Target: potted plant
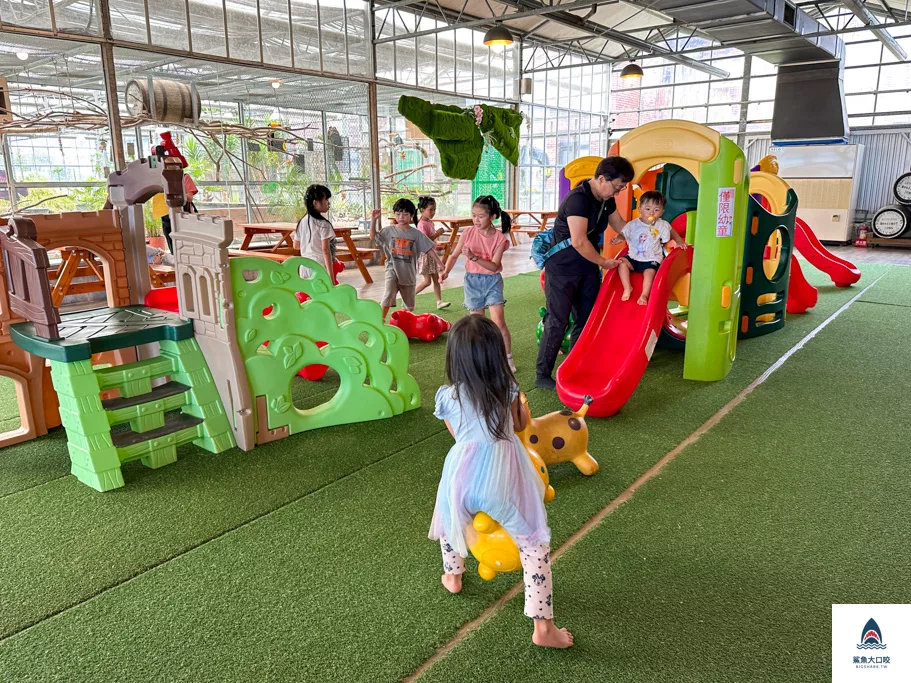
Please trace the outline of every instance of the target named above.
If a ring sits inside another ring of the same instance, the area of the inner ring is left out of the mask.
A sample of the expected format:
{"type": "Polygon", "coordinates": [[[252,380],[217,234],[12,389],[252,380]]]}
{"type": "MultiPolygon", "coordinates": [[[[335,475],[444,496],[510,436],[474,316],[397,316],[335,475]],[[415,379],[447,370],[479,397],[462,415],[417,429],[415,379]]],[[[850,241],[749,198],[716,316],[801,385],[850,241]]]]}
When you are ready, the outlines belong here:
{"type": "Polygon", "coordinates": [[[146,242],[151,246],[161,249],[167,249],[167,242],[162,233],[160,221],[153,220],[146,222],[146,242]]]}

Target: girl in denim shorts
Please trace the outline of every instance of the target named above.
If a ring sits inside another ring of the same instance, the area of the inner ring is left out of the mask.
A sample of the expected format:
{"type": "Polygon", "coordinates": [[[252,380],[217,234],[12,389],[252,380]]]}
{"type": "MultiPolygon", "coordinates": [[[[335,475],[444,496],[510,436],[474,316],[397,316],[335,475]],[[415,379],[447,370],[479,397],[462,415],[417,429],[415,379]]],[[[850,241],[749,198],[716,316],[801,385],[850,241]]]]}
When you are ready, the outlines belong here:
{"type": "Polygon", "coordinates": [[[482,315],[489,309],[491,319],[499,329],[504,339],[509,367],[515,373],[515,367],[511,352],[511,336],[505,320],[505,310],[504,285],[502,275],[502,256],[511,244],[506,235],[511,227],[511,219],[502,210],[496,198],[488,195],[477,197],[472,208],[473,225],[466,229],[448,260],[444,271],[440,277],[441,282],[446,279],[462,253],[466,256],[464,287],[465,306],[471,314],[482,315]],[[492,222],[496,217],[501,219],[501,229],[497,229],[492,222]]]}

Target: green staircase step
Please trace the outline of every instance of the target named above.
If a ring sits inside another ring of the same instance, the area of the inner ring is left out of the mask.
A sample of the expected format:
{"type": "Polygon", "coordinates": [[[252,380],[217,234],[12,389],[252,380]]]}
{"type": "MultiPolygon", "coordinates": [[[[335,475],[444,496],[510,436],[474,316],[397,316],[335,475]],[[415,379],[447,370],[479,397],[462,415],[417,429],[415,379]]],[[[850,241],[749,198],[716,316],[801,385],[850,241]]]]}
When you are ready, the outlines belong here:
{"type": "Polygon", "coordinates": [[[152,379],[166,376],[172,374],[175,369],[174,361],[170,357],[159,356],[132,363],[105,367],[94,371],[100,389],[104,390],[114,388],[118,388],[122,385],[144,379],[152,379]]]}
{"type": "Polygon", "coordinates": [[[112,434],[112,441],[115,448],[121,449],[145,442],[154,440],[172,434],[197,427],[203,423],[204,419],[181,413],[171,413],[165,417],[164,426],[144,432],[136,432],[131,429],[118,434],[112,434]]]}
{"type": "Polygon", "coordinates": [[[171,381],[150,391],[131,396],[102,400],[102,406],[106,412],[109,424],[117,425],[129,422],[134,431],[142,432],[162,426],[165,413],[188,406],[191,387],[179,382],[171,381]]]}
{"type": "Polygon", "coordinates": [[[102,400],[102,406],[107,411],[117,411],[122,409],[141,405],[184,393],[190,390],[190,387],[179,382],[171,381],[157,387],[153,388],[151,392],[131,397],[121,397],[102,400]]]}

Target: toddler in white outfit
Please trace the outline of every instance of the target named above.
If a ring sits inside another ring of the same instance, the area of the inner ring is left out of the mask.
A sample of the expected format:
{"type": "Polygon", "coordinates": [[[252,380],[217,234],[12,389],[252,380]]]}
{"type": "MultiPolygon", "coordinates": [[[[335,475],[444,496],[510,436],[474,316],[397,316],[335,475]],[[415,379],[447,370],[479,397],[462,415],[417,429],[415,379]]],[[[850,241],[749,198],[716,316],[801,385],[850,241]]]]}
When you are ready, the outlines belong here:
{"type": "Polygon", "coordinates": [[[619,235],[610,241],[615,245],[625,241],[628,245],[629,251],[620,261],[618,272],[623,288],[622,301],[628,301],[632,293],[631,273],[643,273],[642,291],[637,303],[643,305],[647,304],[653,281],[664,258],[664,245],[673,239],[680,248],[686,249],[688,245],[667,221],[661,220],[667,200],[661,192],[649,191],[642,194],[639,203],[640,216],[626,224],[619,235]]]}

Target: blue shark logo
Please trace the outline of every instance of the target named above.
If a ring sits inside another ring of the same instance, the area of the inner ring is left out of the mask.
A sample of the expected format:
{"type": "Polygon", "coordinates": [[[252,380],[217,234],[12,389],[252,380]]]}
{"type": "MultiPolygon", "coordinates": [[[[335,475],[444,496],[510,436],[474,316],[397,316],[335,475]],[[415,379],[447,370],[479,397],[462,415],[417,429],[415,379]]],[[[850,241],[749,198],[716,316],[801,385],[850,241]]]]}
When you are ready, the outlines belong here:
{"type": "Polygon", "coordinates": [[[883,642],[882,634],[880,628],[875,620],[871,618],[865,625],[862,632],[861,642],[857,645],[857,649],[886,649],[887,646],[883,642]]]}

